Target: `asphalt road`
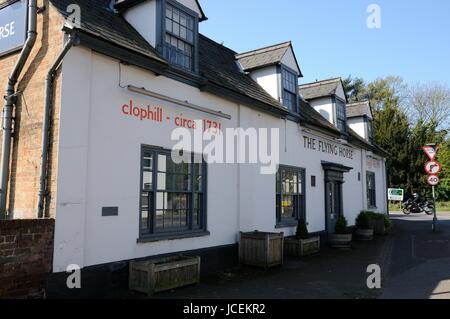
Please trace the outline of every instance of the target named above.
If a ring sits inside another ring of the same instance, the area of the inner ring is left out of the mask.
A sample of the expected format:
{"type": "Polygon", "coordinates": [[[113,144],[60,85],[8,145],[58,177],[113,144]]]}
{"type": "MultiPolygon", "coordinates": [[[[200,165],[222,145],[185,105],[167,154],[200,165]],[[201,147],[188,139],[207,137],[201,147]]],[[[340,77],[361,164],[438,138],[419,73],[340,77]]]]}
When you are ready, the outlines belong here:
{"type": "Polygon", "coordinates": [[[436,234],[432,232],[432,217],[423,214],[406,216],[402,214],[391,214],[395,226],[395,233],[390,239],[392,247],[389,259],[387,263],[387,273],[380,298],[391,299],[450,299],[450,213],[441,213],[437,215],[439,220],[436,234]]]}

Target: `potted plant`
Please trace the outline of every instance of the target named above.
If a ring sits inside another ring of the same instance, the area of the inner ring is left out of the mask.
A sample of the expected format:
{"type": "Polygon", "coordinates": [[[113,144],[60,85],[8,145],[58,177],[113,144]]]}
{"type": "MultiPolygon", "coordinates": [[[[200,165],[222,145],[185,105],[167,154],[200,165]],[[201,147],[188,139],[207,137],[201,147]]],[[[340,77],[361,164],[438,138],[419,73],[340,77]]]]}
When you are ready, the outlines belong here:
{"type": "Polygon", "coordinates": [[[331,247],[336,248],[351,248],[352,235],[350,231],[349,233],[348,226],[348,224],[346,219],[342,214],[338,219],[335,226],[335,233],[329,235],[329,239],[331,247]]]}
{"type": "Polygon", "coordinates": [[[373,240],[374,236],[373,224],[371,221],[370,216],[365,212],[363,211],[357,216],[356,221],[356,238],[359,240],[364,241],[368,241],[373,240]]]}
{"type": "Polygon", "coordinates": [[[293,237],[286,238],[285,243],[285,251],[286,255],[291,256],[299,257],[306,256],[318,253],[320,249],[320,236],[310,237],[307,227],[308,225],[304,219],[299,219],[297,227],[296,235],[293,237]]]}
{"type": "Polygon", "coordinates": [[[373,226],[374,231],[374,235],[385,235],[387,232],[386,226],[390,227],[389,226],[389,223],[386,221],[385,216],[388,217],[384,214],[378,213],[368,211],[370,212],[366,212],[366,213],[369,217],[373,226]]]}

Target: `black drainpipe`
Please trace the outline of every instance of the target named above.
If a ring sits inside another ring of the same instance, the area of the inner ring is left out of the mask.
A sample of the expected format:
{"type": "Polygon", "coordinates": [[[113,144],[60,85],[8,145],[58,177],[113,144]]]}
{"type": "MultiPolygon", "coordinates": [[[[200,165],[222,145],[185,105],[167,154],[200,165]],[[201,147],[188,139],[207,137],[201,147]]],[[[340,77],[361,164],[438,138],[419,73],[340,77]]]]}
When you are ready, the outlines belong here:
{"type": "Polygon", "coordinates": [[[40,184],[38,196],[39,196],[38,207],[38,218],[44,218],[45,205],[45,201],[47,197],[47,168],[49,144],[50,132],[50,116],[52,109],[54,81],[57,71],[67,53],[76,42],[76,37],[73,32],[71,32],[67,41],[62,50],[48,71],[45,82],[45,100],[43,121],[41,153],[40,176],[40,184]]]}
{"type": "Polygon", "coordinates": [[[17,93],[14,91],[19,77],[28,59],[36,41],[37,35],[37,15],[38,11],[37,4],[37,0],[29,0],[28,9],[28,29],[26,42],[16,63],[9,77],[4,98],[5,102],[2,117],[2,129],[3,131],[0,170],[0,219],[4,219],[6,216],[6,206],[8,185],[10,172],[9,173],[12,132],[13,111],[17,100],[17,93]]]}

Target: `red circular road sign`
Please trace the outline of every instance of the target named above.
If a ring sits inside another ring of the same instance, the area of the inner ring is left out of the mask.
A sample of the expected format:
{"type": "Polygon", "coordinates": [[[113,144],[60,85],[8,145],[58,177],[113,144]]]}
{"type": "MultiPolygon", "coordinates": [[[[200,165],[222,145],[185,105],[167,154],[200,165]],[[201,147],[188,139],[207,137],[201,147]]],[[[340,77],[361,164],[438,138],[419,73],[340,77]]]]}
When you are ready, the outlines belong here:
{"type": "Polygon", "coordinates": [[[430,175],[428,178],[428,184],[431,186],[436,186],[438,185],[440,181],[439,177],[434,175],[430,175]]]}
{"type": "Polygon", "coordinates": [[[426,163],[425,167],[425,171],[430,175],[435,175],[441,172],[441,166],[438,162],[434,161],[429,161],[431,162],[426,163]]]}

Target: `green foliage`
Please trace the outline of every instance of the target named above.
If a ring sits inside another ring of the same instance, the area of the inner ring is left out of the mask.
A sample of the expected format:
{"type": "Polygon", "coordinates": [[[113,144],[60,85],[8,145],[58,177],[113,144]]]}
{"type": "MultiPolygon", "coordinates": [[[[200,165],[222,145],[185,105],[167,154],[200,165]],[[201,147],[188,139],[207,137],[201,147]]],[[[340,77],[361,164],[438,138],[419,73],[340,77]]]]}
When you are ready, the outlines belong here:
{"type": "Polygon", "coordinates": [[[387,215],[383,215],[385,228],[386,229],[386,233],[390,233],[392,231],[393,225],[392,221],[390,219],[387,215]]]}
{"type": "Polygon", "coordinates": [[[439,201],[450,201],[450,140],[445,136],[446,132],[440,131],[436,122],[432,119],[425,122],[417,119],[410,121],[405,110],[411,110],[411,104],[403,98],[407,87],[401,78],[391,76],[366,84],[363,79],[349,77],[343,81],[347,96],[350,102],[361,101],[369,99],[371,103],[374,119],[375,142],[390,154],[387,161],[389,187],[402,188],[406,190],[406,196],[410,197],[414,193],[418,193],[425,197],[430,197],[430,187],[427,186],[425,173],[423,167],[428,160],[421,147],[430,143],[437,143],[442,145],[438,158],[442,166],[441,183],[436,189],[439,201]]]}
{"type": "Polygon", "coordinates": [[[438,153],[437,159],[439,163],[440,163],[442,167],[442,171],[440,175],[441,181],[439,185],[436,189],[437,201],[443,202],[450,201],[450,141],[448,138],[442,145],[438,153]]]}
{"type": "Polygon", "coordinates": [[[298,222],[296,233],[296,238],[299,239],[309,239],[309,233],[307,228],[307,224],[305,220],[304,219],[300,219],[298,222]]]}
{"type": "Polygon", "coordinates": [[[338,234],[347,234],[349,233],[348,228],[348,224],[346,219],[342,214],[338,219],[335,226],[335,233],[338,234]]]}
{"type": "Polygon", "coordinates": [[[373,229],[373,224],[371,221],[370,215],[366,212],[363,211],[357,216],[356,221],[356,225],[357,229],[365,230],[372,229],[373,229]]]}
{"type": "Polygon", "coordinates": [[[368,98],[368,94],[365,82],[362,78],[352,78],[350,75],[349,77],[343,80],[344,89],[349,103],[352,103],[360,101],[365,100],[368,98]]]}

